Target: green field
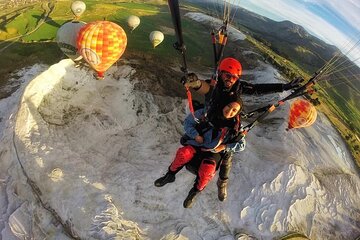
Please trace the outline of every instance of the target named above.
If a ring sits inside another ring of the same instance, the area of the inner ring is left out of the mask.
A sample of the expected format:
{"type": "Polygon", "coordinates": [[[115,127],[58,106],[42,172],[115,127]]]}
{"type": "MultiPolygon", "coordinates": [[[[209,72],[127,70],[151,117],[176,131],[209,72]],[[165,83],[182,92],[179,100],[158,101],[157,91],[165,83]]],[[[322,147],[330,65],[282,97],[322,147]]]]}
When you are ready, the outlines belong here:
{"type": "MultiPolygon", "coordinates": [[[[147,3],[123,3],[119,2],[111,3],[103,3],[103,1],[86,1],[87,9],[80,20],[87,22],[99,20],[105,20],[112,21],[123,27],[127,34],[128,40],[127,51],[135,51],[174,61],[174,57],[180,59],[180,57],[172,46],[176,40],[174,34],[171,18],[167,5],[163,5],[147,3]],[[153,49],[149,39],[150,31],[158,30],[163,32],[165,36],[164,42],[155,49],[153,49]],[[141,25],[131,33],[126,23],[126,18],[131,15],[136,15],[140,17],[141,25]]],[[[24,43],[55,41],[57,29],[65,22],[71,20],[73,16],[70,9],[70,1],[56,1],[54,8],[44,23],[38,26],[42,17],[45,13],[45,9],[39,5],[31,7],[24,11],[15,18],[5,24],[5,31],[1,32],[1,40],[5,40],[0,42],[0,50],[10,42],[5,39],[17,37],[17,41],[24,43]]],[[[187,57],[190,64],[192,62],[204,65],[211,65],[212,53],[210,35],[204,34],[198,34],[204,32],[204,28],[199,25],[195,25],[187,19],[183,17],[184,40],[187,47],[187,57]],[[210,43],[204,46],[203,42],[210,43]]],[[[16,49],[12,48],[6,49],[6,53],[11,55],[16,53],[22,56],[21,51],[28,52],[28,45],[24,44],[16,49]]]]}
{"type": "MultiPolygon", "coordinates": [[[[35,63],[53,64],[66,57],[55,44],[56,34],[60,26],[74,17],[70,9],[71,1],[51,1],[20,7],[12,10],[7,9],[0,20],[0,53],[3,57],[0,60],[0,87],[5,83],[13,71],[28,65],[32,65],[35,63]]],[[[172,47],[176,41],[171,18],[167,4],[160,4],[112,1],[105,2],[98,0],[94,1],[86,1],[87,9],[80,20],[86,22],[90,22],[100,20],[105,20],[112,21],[122,26],[127,34],[128,42],[124,57],[135,55],[140,56],[150,56],[158,62],[171,63],[175,63],[175,66],[180,66],[182,59],[180,54],[172,47]],[[164,41],[154,49],[149,39],[149,33],[155,30],[163,31],[165,37],[164,41]],[[126,23],[126,18],[131,15],[136,15],[140,17],[141,23],[132,33],[126,23]]],[[[184,39],[187,49],[186,53],[188,66],[196,67],[202,65],[211,66],[213,57],[210,34],[203,34],[206,29],[200,25],[195,25],[189,20],[183,17],[182,24],[184,35],[184,39]]]]}
{"type": "MultiPolygon", "coordinates": [[[[35,28],[40,17],[43,12],[41,9],[36,9],[36,8],[23,13],[22,13],[12,21],[6,26],[7,30],[12,29],[16,29],[16,34],[21,35],[25,34],[30,30],[35,28]]],[[[14,33],[13,36],[17,36],[14,33]]]]}

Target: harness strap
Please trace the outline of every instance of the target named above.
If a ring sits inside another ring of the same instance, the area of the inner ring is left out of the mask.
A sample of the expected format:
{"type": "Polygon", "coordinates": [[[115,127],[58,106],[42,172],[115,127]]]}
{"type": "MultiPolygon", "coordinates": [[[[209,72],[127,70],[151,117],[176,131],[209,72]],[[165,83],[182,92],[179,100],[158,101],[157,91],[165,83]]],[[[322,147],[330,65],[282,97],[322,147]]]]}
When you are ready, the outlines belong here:
{"type": "Polygon", "coordinates": [[[186,91],[189,107],[189,109],[195,121],[195,122],[199,123],[201,121],[197,118],[196,117],[194,111],[193,105],[192,102],[192,95],[188,87],[186,87],[186,91]]]}
{"type": "Polygon", "coordinates": [[[221,133],[221,134],[218,144],[215,148],[216,148],[222,143],[224,139],[228,129],[226,128],[222,128],[221,133]]]}
{"type": "Polygon", "coordinates": [[[234,129],[236,132],[237,134],[239,132],[241,124],[241,120],[240,115],[239,113],[236,117],[236,123],[234,129]]]}

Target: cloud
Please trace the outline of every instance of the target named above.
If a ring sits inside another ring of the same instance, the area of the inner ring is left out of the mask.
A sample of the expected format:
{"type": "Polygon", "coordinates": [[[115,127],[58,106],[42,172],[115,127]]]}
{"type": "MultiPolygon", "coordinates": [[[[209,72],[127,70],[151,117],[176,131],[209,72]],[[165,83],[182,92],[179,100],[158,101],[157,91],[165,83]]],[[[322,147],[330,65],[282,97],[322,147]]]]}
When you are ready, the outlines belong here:
{"type": "Polygon", "coordinates": [[[306,3],[311,3],[316,5],[320,7],[325,7],[331,10],[333,13],[339,17],[350,26],[358,33],[360,32],[360,1],[356,0],[305,0],[306,3]]]}

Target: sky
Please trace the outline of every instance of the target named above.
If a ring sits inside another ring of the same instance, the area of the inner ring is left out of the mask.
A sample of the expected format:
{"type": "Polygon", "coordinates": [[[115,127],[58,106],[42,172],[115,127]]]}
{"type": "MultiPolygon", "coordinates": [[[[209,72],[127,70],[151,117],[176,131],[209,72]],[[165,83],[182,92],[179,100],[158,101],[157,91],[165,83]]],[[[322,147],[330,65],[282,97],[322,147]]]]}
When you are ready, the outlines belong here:
{"type": "MultiPolygon", "coordinates": [[[[304,27],[307,31],[328,43],[337,46],[343,53],[347,53],[356,42],[360,40],[360,0],[270,0],[240,0],[240,6],[251,11],[267,17],[277,21],[289,20],[304,27]]],[[[352,50],[349,54],[350,59],[360,65],[360,48],[358,45],[356,49],[352,50]]]]}

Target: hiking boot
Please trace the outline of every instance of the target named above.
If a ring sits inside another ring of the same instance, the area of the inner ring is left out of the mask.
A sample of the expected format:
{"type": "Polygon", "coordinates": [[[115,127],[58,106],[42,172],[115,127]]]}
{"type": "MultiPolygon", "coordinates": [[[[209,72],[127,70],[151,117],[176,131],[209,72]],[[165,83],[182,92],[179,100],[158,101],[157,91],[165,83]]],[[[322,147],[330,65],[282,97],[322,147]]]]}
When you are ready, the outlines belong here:
{"type": "Polygon", "coordinates": [[[154,182],[154,185],[157,187],[161,187],[167,184],[168,183],[174,182],[175,180],[175,173],[173,173],[169,171],[164,175],[164,176],[158,179],[154,182]]]}
{"type": "Polygon", "coordinates": [[[219,177],[217,182],[218,190],[218,198],[220,201],[224,201],[226,199],[227,195],[227,187],[228,179],[223,180],[220,178],[219,177]]]}
{"type": "Polygon", "coordinates": [[[194,202],[195,198],[198,194],[199,192],[200,194],[200,191],[194,187],[189,191],[189,192],[188,196],[186,198],[183,203],[183,207],[186,208],[191,208],[194,202]]]}

